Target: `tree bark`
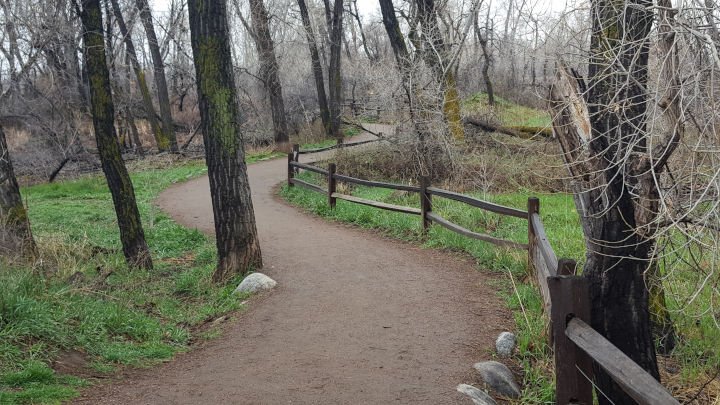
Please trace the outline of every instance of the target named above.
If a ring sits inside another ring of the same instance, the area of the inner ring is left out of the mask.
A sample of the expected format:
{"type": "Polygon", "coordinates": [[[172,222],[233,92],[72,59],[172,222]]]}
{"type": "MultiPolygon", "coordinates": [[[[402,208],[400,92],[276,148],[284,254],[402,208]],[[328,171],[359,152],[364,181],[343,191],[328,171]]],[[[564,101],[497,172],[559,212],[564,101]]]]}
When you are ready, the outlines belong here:
{"type": "Polygon", "coordinates": [[[490,32],[487,25],[489,19],[490,7],[488,7],[488,14],[485,27],[485,36],[483,36],[478,23],[479,18],[475,18],[475,30],[476,38],[481,47],[484,61],[481,71],[486,88],[486,93],[488,97],[488,105],[492,106],[495,105],[494,89],[492,83],[489,72],[492,62],[492,55],[488,46],[488,36],[490,32]]]}
{"type": "Polygon", "coordinates": [[[330,134],[330,115],[323,74],[322,64],[314,35],[308,10],[306,5],[305,0],[297,0],[300,10],[302,20],[308,43],[313,73],[315,81],[321,119],[326,134],[330,134]]]}
{"type": "Polygon", "coordinates": [[[234,275],[242,275],[253,269],[262,267],[262,260],[246,168],[243,140],[243,135],[240,130],[241,115],[238,109],[231,55],[226,0],[188,0],[192,50],[196,71],[197,89],[213,208],[218,256],[218,265],[213,276],[215,281],[222,281],[234,275]]]}
{"type": "Polygon", "coordinates": [[[330,135],[340,140],[342,137],[341,127],[342,101],[342,73],[341,69],[343,29],[342,27],[344,6],[343,5],[344,0],[335,0],[331,19],[330,36],[330,62],[328,71],[329,93],[330,127],[330,135]]]}
{"type": "Polygon", "coordinates": [[[250,0],[251,21],[253,28],[253,36],[259,56],[260,62],[260,77],[263,81],[269,97],[274,130],[274,140],[276,144],[287,143],[289,139],[285,112],[283,95],[281,82],[279,76],[279,66],[276,58],[273,41],[270,34],[269,23],[269,18],[263,0],[250,0]]]}
{"type": "Polygon", "coordinates": [[[37,257],[37,249],[31,231],[26,209],[23,203],[19,188],[14,172],[10,154],[3,129],[0,126],[0,256],[4,256],[12,259],[18,256],[32,259],[37,257]]]}
{"type": "Polygon", "coordinates": [[[130,60],[141,93],[147,116],[149,122],[159,151],[161,152],[169,150],[171,142],[164,132],[157,118],[157,116],[144,72],[138,61],[137,53],[120,8],[118,0],[110,0],[116,20],[125,44],[127,54],[130,60]]]}
{"type": "Polygon", "coordinates": [[[351,7],[354,8],[354,12],[352,14],[355,18],[358,25],[359,32],[361,37],[362,45],[364,51],[369,61],[373,63],[378,61],[378,55],[372,53],[369,49],[367,45],[367,41],[362,24],[361,18],[359,12],[357,4],[357,0],[352,0],[351,7]]]}
{"type": "Polygon", "coordinates": [[[163,139],[170,144],[163,145],[163,150],[168,149],[173,152],[177,152],[178,148],[174,126],[173,122],[163,59],[153,24],[152,14],[147,0],[136,0],[136,5],[139,11],[142,23],[148,39],[148,44],[154,68],[154,79],[156,87],[162,123],[163,139]]]}
{"type": "MultiPolygon", "coordinates": [[[[576,181],[575,201],[586,239],[587,258],[583,273],[590,281],[592,309],[592,326],[659,381],[659,375],[649,313],[649,293],[644,274],[653,263],[654,233],[646,227],[654,221],[657,211],[647,211],[658,199],[657,189],[652,182],[652,159],[647,149],[647,92],[648,39],[653,20],[651,0],[638,0],[622,7],[610,0],[596,0],[591,4],[593,24],[588,86],[574,73],[561,64],[558,69],[558,76],[551,89],[550,100],[554,130],[562,147],[565,162],[576,181]]],[[[600,404],[632,404],[636,403],[597,365],[595,372],[600,404]]]]}
{"type": "Polygon", "coordinates": [[[89,77],[91,110],[96,140],[102,166],[112,197],[120,231],[120,237],[126,261],[130,266],[148,269],[153,268],[150,252],[146,243],[132,183],[122,158],[114,124],[114,108],[103,40],[102,17],[99,0],[83,0],[80,16],[84,30],[83,35],[84,55],[89,77]]]}
{"type": "Polygon", "coordinates": [[[443,38],[437,22],[437,10],[434,0],[415,0],[422,29],[422,33],[425,44],[423,51],[423,56],[433,72],[443,92],[443,104],[442,109],[449,131],[453,138],[459,140],[464,139],[464,131],[461,118],[460,102],[454,72],[449,66],[444,66],[447,62],[449,49],[443,38]]]}

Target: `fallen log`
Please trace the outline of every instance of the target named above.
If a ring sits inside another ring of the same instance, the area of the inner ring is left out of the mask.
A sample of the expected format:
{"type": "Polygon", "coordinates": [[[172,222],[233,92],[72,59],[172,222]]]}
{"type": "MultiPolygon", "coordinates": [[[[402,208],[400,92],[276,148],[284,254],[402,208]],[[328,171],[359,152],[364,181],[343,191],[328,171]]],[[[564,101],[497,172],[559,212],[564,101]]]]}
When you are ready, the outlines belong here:
{"type": "Polygon", "coordinates": [[[493,124],[476,118],[466,117],[464,119],[464,123],[478,127],[484,131],[489,132],[495,132],[517,137],[523,139],[531,139],[539,135],[540,136],[546,138],[552,138],[552,129],[548,127],[511,126],[502,126],[493,124]]]}

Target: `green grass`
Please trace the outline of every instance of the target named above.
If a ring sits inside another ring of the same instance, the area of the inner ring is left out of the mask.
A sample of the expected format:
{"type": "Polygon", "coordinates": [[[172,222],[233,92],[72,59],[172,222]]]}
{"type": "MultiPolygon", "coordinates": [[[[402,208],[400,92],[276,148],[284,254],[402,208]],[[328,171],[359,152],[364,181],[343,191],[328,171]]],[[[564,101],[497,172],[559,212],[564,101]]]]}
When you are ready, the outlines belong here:
{"type": "MultiPolygon", "coordinates": [[[[503,126],[517,126],[539,128],[548,127],[551,123],[550,117],[547,111],[537,109],[523,106],[512,102],[496,95],[495,100],[494,112],[503,126]]],[[[489,110],[487,94],[483,93],[477,93],[463,101],[462,105],[463,111],[469,114],[478,113],[487,113],[489,110]]]]}
{"type": "MultiPolygon", "coordinates": [[[[211,280],[216,261],[214,242],[199,232],[178,225],[151,203],[159,193],[172,184],[205,174],[204,162],[196,161],[160,170],[145,170],[131,174],[147,240],[154,260],[154,270],[127,269],[122,253],[112,201],[103,176],[95,175],[72,181],[28,187],[21,190],[29,208],[29,216],[42,259],[33,268],[0,262],[0,404],[23,403],[59,403],[77,395],[77,389],[87,383],[80,378],[56,373],[50,366],[52,361],[64,352],[81,352],[86,360],[86,369],[99,373],[107,373],[124,366],[147,366],[171,359],[175,353],[187,350],[193,340],[217,336],[217,331],[209,330],[195,331],[195,327],[224,313],[239,309],[245,297],[231,294],[240,279],[236,278],[223,285],[214,284],[211,280]],[[99,283],[99,273],[108,273],[107,279],[99,283]]],[[[248,154],[248,163],[280,156],[272,151],[248,154]]]]}
{"type": "MultiPolygon", "coordinates": [[[[499,293],[513,314],[518,340],[518,350],[515,360],[523,369],[523,396],[519,402],[528,404],[551,403],[554,399],[554,383],[552,354],[545,335],[546,321],[543,314],[541,298],[527,273],[527,253],[523,251],[502,249],[486,243],[470,239],[434,225],[425,237],[421,234],[419,217],[391,212],[338,200],[336,210],[329,210],[325,196],[300,187],[285,187],[281,191],[281,195],[290,202],[328,219],[350,223],[366,228],[376,229],[386,235],[419,243],[426,247],[452,250],[467,253],[476,260],[479,268],[502,274],[497,283],[499,293]]],[[[538,196],[541,202],[540,211],[549,239],[559,258],[574,258],[582,265],[585,251],[583,235],[572,196],[567,194],[545,194],[522,191],[514,193],[491,195],[476,193],[467,193],[482,199],[507,206],[525,209],[528,196],[538,196]]],[[[680,343],[671,357],[682,366],[680,378],[690,385],[705,382],[720,365],[720,335],[712,320],[712,313],[703,316],[687,317],[676,314],[673,319],[680,334],[680,343]]],[[[523,243],[527,243],[527,224],[525,220],[495,215],[460,203],[439,198],[433,198],[433,211],[454,222],[472,230],[523,243]]],[[[418,196],[383,189],[353,186],[351,194],[363,198],[407,206],[419,207],[418,196]]],[[[673,280],[673,290],[696,288],[697,275],[673,280]]],[[[709,308],[709,295],[694,306],[698,309],[709,308]]],[[[323,179],[308,173],[299,176],[320,184],[323,179]]],[[[667,304],[672,308],[676,304],[672,301],[667,304]]]]}

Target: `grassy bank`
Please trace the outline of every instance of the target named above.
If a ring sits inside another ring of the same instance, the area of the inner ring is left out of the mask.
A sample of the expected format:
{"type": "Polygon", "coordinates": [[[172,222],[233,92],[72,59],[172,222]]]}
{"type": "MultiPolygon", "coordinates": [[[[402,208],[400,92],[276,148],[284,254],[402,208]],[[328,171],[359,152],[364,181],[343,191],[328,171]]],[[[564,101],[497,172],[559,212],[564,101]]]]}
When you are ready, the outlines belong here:
{"type": "MultiPolygon", "coordinates": [[[[187,162],[139,162],[132,177],[147,239],[156,267],[150,271],[127,269],[122,254],[113,206],[104,178],[99,174],[72,181],[28,187],[21,190],[28,206],[32,227],[42,258],[32,267],[0,262],[0,403],[56,403],[76,396],[78,388],[87,385],[89,378],[104,375],[124,366],[148,366],[171,358],[175,353],[187,350],[194,341],[219,334],[210,322],[222,314],[239,309],[244,297],[231,294],[239,279],[231,280],[225,285],[212,284],[211,277],[216,260],[214,242],[199,232],[178,225],[151,203],[159,193],[172,184],[204,174],[206,170],[203,160],[187,162]],[[142,164],[161,167],[166,169],[144,168],[142,164]]],[[[248,162],[267,159],[277,155],[271,152],[259,152],[248,155],[248,162]]]]}
{"type": "MultiPolygon", "coordinates": [[[[513,312],[518,340],[518,350],[514,360],[522,370],[523,396],[519,403],[535,404],[552,402],[554,398],[554,384],[552,353],[547,343],[541,299],[527,272],[527,252],[502,249],[489,244],[464,237],[434,225],[425,238],[421,235],[419,217],[338,201],[336,210],[329,210],[325,196],[299,187],[284,187],[280,192],[289,202],[328,219],[350,223],[366,228],[376,229],[386,235],[419,243],[426,247],[459,251],[470,255],[477,261],[479,269],[502,273],[503,280],[498,287],[499,294],[513,312]]],[[[702,320],[682,318],[679,314],[675,318],[680,334],[680,344],[672,356],[660,359],[664,382],[678,398],[690,398],[710,380],[720,363],[720,355],[717,348],[720,343],[720,336],[710,327],[711,317],[702,320]]],[[[540,198],[542,216],[550,242],[559,257],[575,258],[582,264],[585,249],[579,220],[572,197],[567,194],[543,194],[524,191],[516,193],[495,194],[469,193],[479,198],[516,208],[525,209],[528,196],[534,195],[540,198]]],[[[527,241],[527,224],[525,220],[499,216],[456,202],[435,197],[432,210],[450,220],[467,228],[523,243],[527,241]]],[[[395,204],[419,207],[418,196],[389,190],[357,186],[341,192],[369,199],[395,204]]],[[[719,385],[716,381],[705,387],[708,399],[718,396],[719,385]]],[[[299,175],[320,185],[323,180],[311,174],[305,173],[299,175]]],[[[672,287],[685,288],[679,284],[672,287]]]]}

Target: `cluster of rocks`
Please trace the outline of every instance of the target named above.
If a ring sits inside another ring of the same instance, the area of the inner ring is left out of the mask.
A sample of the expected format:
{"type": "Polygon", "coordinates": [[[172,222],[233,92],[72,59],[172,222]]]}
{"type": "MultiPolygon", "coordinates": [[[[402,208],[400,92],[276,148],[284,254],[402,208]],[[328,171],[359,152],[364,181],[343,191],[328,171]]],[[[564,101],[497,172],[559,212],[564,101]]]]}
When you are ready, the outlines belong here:
{"type": "MultiPolygon", "coordinates": [[[[473,366],[479,373],[484,385],[484,390],[467,384],[461,384],[457,386],[457,391],[466,395],[472,400],[474,405],[495,405],[497,404],[493,397],[488,393],[488,390],[502,397],[516,399],[520,397],[521,391],[511,370],[503,364],[497,361],[486,361],[477,363],[473,366]]],[[[502,358],[507,358],[511,356],[516,346],[516,339],[515,335],[509,332],[502,332],[496,340],[496,351],[498,356],[502,358]]]]}

